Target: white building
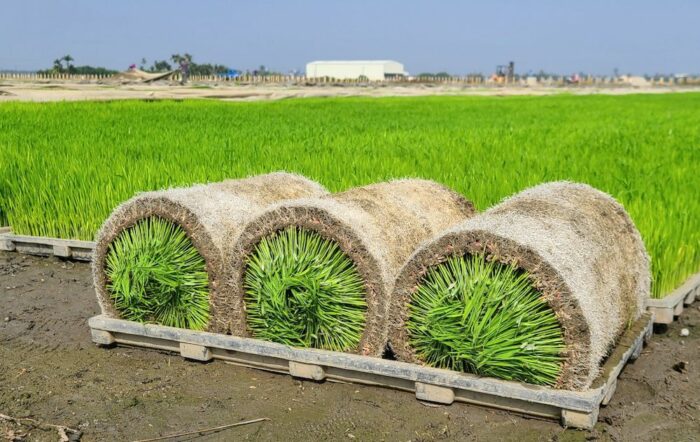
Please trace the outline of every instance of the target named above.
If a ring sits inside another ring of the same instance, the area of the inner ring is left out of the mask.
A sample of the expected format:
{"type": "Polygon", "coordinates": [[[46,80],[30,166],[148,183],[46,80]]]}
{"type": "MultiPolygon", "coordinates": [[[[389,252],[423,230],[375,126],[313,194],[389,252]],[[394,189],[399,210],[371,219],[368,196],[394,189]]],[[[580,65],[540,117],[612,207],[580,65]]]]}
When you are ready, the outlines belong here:
{"type": "Polygon", "coordinates": [[[310,78],[315,78],[326,77],[336,79],[357,79],[364,78],[374,81],[383,80],[407,75],[402,64],[395,61],[387,60],[375,60],[363,61],[359,60],[357,61],[317,61],[311,62],[306,65],[306,76],[310,78]]]}

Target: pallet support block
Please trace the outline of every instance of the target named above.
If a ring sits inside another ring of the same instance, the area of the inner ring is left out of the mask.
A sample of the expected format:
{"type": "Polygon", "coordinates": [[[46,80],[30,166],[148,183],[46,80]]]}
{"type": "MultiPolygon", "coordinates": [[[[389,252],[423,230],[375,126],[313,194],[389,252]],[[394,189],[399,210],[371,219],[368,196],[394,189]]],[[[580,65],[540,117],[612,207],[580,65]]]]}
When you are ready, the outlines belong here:
{"type": "Polygon", "coordinates": [[[0,250],[5,251],[15,251],[15,246],[13,241],[6,239],[0,238],[0,250]]]}
{"type": "Polygon", "coordinates": [[[591,412],[585,412],[562,409],[561,421],[562,425],[566,427],[578,428],[590,430],[594,428],[598,418],[599,410],[597,409],[591,412]]]}
{"type": "MultiPolygon", "coordinates": [[[[650,341],[653,336],[654,331],[652,325],[645,330],[643,337],[643,344],[645,345],[649,344],[650,341]]],[[[655,318],[653,314],[654,313],[650,313],[651,317],[651,324],[655,323],[655,318]]]]}
{"type": "Polygon", "coordinates": [[[694,290],[690,291],[687,295],[684,300],[684,304],[687,306],[691,305],[695,300],[697,295],[697,292],[700,291],[700,287],[694,290]]]}
{"type": "Polygon", "coordinates": [[[649,311],[653,313],[654,317],[654,323],[659,324],[669,324],[673,323],[674,319],[674,309],[670,307],[649,307],[649,311]]]}
{"type": "Polygon", "coordinates": [[[70,247],[63,245],[54,245],[53,248],[53,254],[58,257],[69,258],[70,258],[72,254],[71,251],[70,247]]]}
{"type": "Polygon", "coordinates": [[[180,342],[180,352],[181,356],[187,359],[195,360],[204,362],[212,360],[213,358],[211,350],[208,347],[190,343],[180,342]]]}
{"type": "Polygon", "coordinates": [[[643,342],[640,342],[634,349],[630,356],[629,361],[634,361],[638,359],[641,355],[641,353],[643,349],[643,342]]]}
{"type": "Polygon", "coordinates": [[[324,368],[320,366],[311,364],[307,364],[293,361],[289,361],[289,373],[294,377],[312,380],[317,381],[321,381],[326,378],[326,374],[324,368]]]}
{"type": "Polygon", "coordinates": [[[680,316],[683,312],[684,308],[684,304],[683,302],[679,302],[675,307],[673,312],[674,316],[680,316]]]}
{"type": "Polygon", "coordinates": [[[416,398],[420,400],[442,404],[451,405],[455,400],[455,394],[452,388],[438,386],[419,382],[415,382],[415,390],[416,398]]]}
{"type": "Polygon", "coordinates": [[[617,379],[613,381],[608,385],[606,393],[601,402],[601,405],[608,405],[612,398],[616,390],[617,386],[617,379]]]}
{"type": "Polygon", "coordinates": [[[116,342],[113,334],[107,331],[94,329],[91,329],[91,333],[92,339],[95,344],[107,346],[113,345],[116,342]]]}

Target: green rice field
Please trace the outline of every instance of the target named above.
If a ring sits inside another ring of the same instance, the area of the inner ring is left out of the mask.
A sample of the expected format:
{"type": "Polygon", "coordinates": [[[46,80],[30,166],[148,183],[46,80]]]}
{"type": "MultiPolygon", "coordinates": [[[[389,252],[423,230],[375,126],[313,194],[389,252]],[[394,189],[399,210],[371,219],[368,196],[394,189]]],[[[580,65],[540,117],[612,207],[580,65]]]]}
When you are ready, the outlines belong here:
{"type": "Polygon", "coordinates": [[[440,181],[469,197],[482,211],[509,195],[542,182],[563,179],[587,183],[611,194],[624,204],[640,230],[652,259],[655,297],[663,296],[700,269],[700,94],[602,96],[366,98],[306,99],[269,102],[226,103],[218,101],[13,103],[0,104],[0,224],[11,224],[15,233],[90,240],[115,205],[140,191],[239,177],[282,169],[302,173],[335,191],[395,177],[421,177],[440,181]]]}

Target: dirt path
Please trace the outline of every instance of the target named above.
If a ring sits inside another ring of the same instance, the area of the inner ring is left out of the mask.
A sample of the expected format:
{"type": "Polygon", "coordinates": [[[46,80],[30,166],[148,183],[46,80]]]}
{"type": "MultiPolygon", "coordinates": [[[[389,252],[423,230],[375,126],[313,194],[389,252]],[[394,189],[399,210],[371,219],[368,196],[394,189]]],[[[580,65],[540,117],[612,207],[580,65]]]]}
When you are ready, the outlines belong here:
{"type": "Polygon", "coordinates": [[[215,99],[229,101],[279,100],[288,98],[357,96],[384,97],[451,95],[471,95],[494,96],[571,94],[582,95],[597,94],[620,95],[636,93],[646,93],[650,94],[699,91],[700,88],[691,86],[683,87],[634,87],[621,85],[612,87],[562,87],[540,86],[527,87],[523,86],[486,86],[482,87],[455,85],[423,84],[337,85],[320,85],[312,86],[276,84],[245,85],[217,84],[204,83],[181,86],[175,83],[159,82],[152,84],[121,84],[117,82],[96,83],[67,81],[55,82],[44,81],[39,82],[1,80],[0,85],[0,103],[6,101],[33,101],[37,102],[56,101],[143,99],[147,100],[166,99],[215,99]]]}
{"type": "MultiPolygon", "coordinates": [[[[512,414],[468,405],[436,406],[421,404],[409,393],[365,386],[300,381],[287,376],[234,366],[220,361],[205,364],[185,361],[174,354],[128,348],[100,349],[91,343],[86,320],[98,312],[88,265],[51,258],[38,258],[0,252],[0,414],[29,418],[82,430],[82,440],[133,440],[229,424],[265,416],[272,420],[230,429],[209,435],[178,440],[371,440],[402,441],[465,440],[534,441],[633,440],[700,441],[700,309],[697,302],[664,334],[656,335],[639,360],[625,369],[611,404],[602,410],[597,428],[591,432],[562,429],[558,423],[524,418],[512,414]],[[680,361],[690,362],[682,373],[672,367],[680,361]],[[688,338],[678,337],[682,326],[691,330],[688,338]]],[[[0,436],[29,434],[26,440],[58,440],[58,433],[0,421],[0,436]]]]}

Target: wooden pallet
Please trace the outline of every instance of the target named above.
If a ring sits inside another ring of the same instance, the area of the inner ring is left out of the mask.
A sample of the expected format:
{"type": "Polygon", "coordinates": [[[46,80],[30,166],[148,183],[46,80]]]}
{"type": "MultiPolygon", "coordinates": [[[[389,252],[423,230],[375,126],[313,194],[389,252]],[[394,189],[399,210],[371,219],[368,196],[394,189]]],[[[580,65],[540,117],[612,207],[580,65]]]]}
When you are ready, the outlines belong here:
{"type": "Polygon", "coordinates": [[[647,313],[625,333],[601,370],[601,374],[590,389],[582,392],[564,390],[490,378],[396,361],[315,349],[294,348],[280,344],[245,338],[134,322],[98,315],[89,320],[93,341],[100,345],[118,344],[172,351],[188,359],[200,361],[220,359],[244,366],[290,374],[295,377],[317,381],[330,380],[380,386],[413,392],[419,400],[448,404],[458,401],[507,410],[527,415],[559,420],[564,426],[591,430],[597,421],[600,406],[609,402],[616,388],[618,376],[627,362],[639,358],[644,343],[652,336],[653,315],[647,313]]]}
{"type": "Polygon", "coordinates": [[[660,324],[671,324],[678,315],[682,314],[684,307],[693,303],[696,299],[700,299],[700,273],[697,273],[686,280],[686,282],[668,295],[659,299],[648,299],[646,304],[647,310],[653,313],[655,323],[660,324]]]}
{"type": "Polygon", "coordinates": [[[49,256],[54,256],[85,261],[91,261],[95,243],[90,241],[69,240],[54,238],[19,235],[13,234],[8,226],[0,229],[0,250],[7,251],[15,251],[32,255],[49,256]]]}

